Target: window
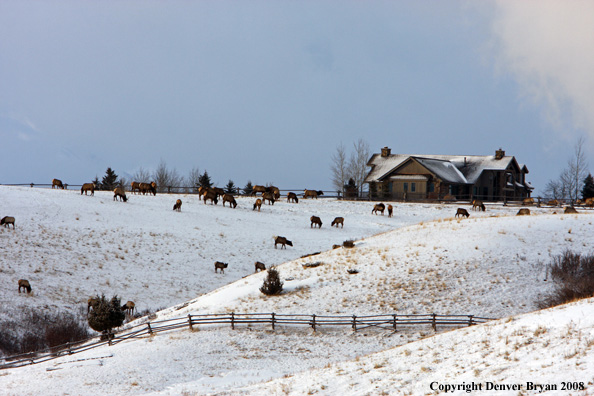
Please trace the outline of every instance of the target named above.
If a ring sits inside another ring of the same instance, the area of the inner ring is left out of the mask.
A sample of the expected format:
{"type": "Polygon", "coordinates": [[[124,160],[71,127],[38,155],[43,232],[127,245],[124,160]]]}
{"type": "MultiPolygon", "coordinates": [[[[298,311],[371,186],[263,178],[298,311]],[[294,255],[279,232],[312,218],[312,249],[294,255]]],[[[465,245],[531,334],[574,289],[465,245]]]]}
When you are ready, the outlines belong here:
{"type": "Polygon", "coordinates": [[[415,192],[416,190],[416,183],[412,182],[411,185],[411,192],[415,192]]]}
{"type": "Polygon", "coordinates": [[[408,192],[408,183],[406,182],[404,183],[403,184],[403,190],[405,193],[408,192]]]}

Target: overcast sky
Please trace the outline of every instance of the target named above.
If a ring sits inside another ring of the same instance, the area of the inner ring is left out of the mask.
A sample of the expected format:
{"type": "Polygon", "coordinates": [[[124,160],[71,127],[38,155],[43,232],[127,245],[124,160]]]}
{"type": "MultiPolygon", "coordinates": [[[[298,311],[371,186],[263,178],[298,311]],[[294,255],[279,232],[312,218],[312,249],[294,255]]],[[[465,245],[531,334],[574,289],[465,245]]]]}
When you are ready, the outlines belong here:
{"type": "Polygon", "coordinates": [[[0,183],[49,183],[54,177],[72,185],[102,178],[108,166],[127,178],[141,168],[152,172],[161,161],[184,177],[194,168],[208,171],[214,182],[223,187],[231,178],[236,185],[273,183],[283,189],[331,189],[331,156],[341,142],[349,149],[362,137],[374,153],[388,145],[394,153],[476,155],[491,155],[500,147],[529,168],[528,180],[539,190],[560,172],[572,155],[577,138],[584,136],[590,166],[594,165],[594,2],[581,1],[345,1],[42,1],[0,0],[0,183]]]}

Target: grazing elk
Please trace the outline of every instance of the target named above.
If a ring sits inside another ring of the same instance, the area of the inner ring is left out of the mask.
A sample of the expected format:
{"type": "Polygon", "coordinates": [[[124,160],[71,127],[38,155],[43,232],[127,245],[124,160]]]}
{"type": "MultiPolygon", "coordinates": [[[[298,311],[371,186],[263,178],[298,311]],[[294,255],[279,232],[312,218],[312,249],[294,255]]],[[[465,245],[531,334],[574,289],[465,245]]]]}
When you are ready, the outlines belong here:
{"type": "Polygon", "coordinates": [[[309,190],[305,189],[303,198],[306,199],[310,197],[318,199],[318,192],[315,190],[309,190]]]}
{"type": "Polygon", "coordinates": [[[522,208],[518,211],[517,216],[524,215],[530,215],[530,209],[526,208],[522,208]]]}
{"type": "Polygon", "coordinates": [[[266,188],[266,192],[267,192],[271,193],[275,200],[279,200],[280,198],[280,191],[277,187],[273,186],[269,186],[267,187],[266,188]]]}
{"type": "Polygon", "coordinates": [[[57,188],[65,189],[64,188],[64,186],[61,180],[57,179],[53,179],[52,182],[52,189],[57,188]]]}
{"type": "Polygon", "coordinates": [[[251,195],[254,196],[258,193],[263,193],[267,191],[265,186],[258,185],[254,185],[256,186],[253,186],[251,195]]]}
{"type": "Polygon", "coordinates": [[[218,197],[217,193],[213,190],[208,190],[204,193],[203,198],[205,205],[208,199],[209,200],[210,200],[212,205],[214,202],[215,206],[218,202],[218,197]]]}
{"type": "Polygon", "coordinates": [[[388,213],[388,217],[392,217],[393,215],[393,206],[390,204],[388,204],[387,209],[388,213]]]}
{"type": "Polygon", "coordinates": [[[140,193],[140,183],[135,181],[132,181],[131,184],[131,193],[134,195],[137,190],[139,195],[140,193]]]}
{"type": "Polygon", "coordinates": [[[257,261],[255,263],[255,272],[261,271],[265,271],[266,269],[266,267],[264,263],[257,261]]]}
{"type": "Polygon", "coordinates": [[[273,238],[275,242],[275,249],[277,248],[277,244],[282,244],[281,249],[284,248],[286,249],[286,245],[293,246],[292,241],[286,239],[286,237],[278,236],[274,236],[273,238]]]}
{"type": "Polygon", "coordinates": [[[262,203],[262,201],[259,197],[255,202],[253,206],[253,210],[256,210],[257,207],[258,211],[260,211],[262,203]]]}
{"type": "Polygon", "coordinates": [[[287,195],[287,202],[291,202],[298,203],[298,198],[296,194],[292,192],[289,192],[287,195]]]}
{"type": "Polygon", "coordinates": [[[483,210],[484,212],[484,205],[482,201],[477,199],[476,199],[472,201],[472,210],[483,210]]]}
{"type": "Polygon", "coordinates": [[[0,221],[0,225],[4,225],[5,228],[10,228],[10,224],[12,224],[14,230],[15,226],[15,218],[11,216],[4,216],[0,221]]]}
{"type": "Polygon", "coordinates": [[[262,197],[263,201],[268,201],[268,203],[274,205],[275,200],[274,195],[273,193],[267,191],[262,194],[262,197]]]}
{"type": "Polygon", "coordinates": [[[118,187],[114,189],[114,198],[112,199],[116,200],[116,198],[118,198],[124,202],[127,202],[127,197],[124,189],[120,187],[118,187]]]}
{"type": "Polygon", "coordinates": [[[87,192],[90,191],[90,195],[94,195],[95,185],[94,183],[84,183],[81,188],[81,195],[82,195],[84,191],[84,194],[87,195],[87,192]]]}
{"type": "Polygon", "coordinates": [[[126,315],[131,316],[134,314],[135,308],[135,303],[132,301],[127,301],[123,306],[122,304],[121,310],[125,312],[126,315]]]}
{"type": "Polygon", "coordinates": [[[316,216],[311,216],[310,219],[311,223],[310,228],[314,227],[314,225],[317,225],[319,229],[322,225],[322,222],[320,218],[316,216]]]}
{"type": "Polygon", "coordinates": [[[237,207],[237,203],[233,195],[229,194],[224,194],[223,197],[223,206],[225,206],[225,202],[229,202],[230,207],[235,208],[237,207]]]}
{"type": "Polygon", "coordinates": [[[323,190],[318,190],[316,191],[318,196],[320,196],[324,195],[323,190]]]}
{"type": "Polygon", "coordinates": [[[455,217],[457,218],[458,216],[462,216],[468,218],[469,216],[469,214],[467,210],[463,208],[458,208],[455,217]]]}
{"type": "Polygon", "coordinates": [[[18,280],[18,290],[20,294],[21,292],[21,287],[27,294],[31,293],[32,288],[28,280],[23,279],[19,279],[21,280],[18,280]]]}
{"type": "Polygon", "coordinates": [[[337,217],[332,221],[331,226],[336,226],[338,229],[338,225],[340,224],[342,229],[344,226],[344,218],[342,217],[337,217]]]}
{"type": "Polygon", "coordinates": [[[181,199],[177,199],[175,205],[174,203],[173,210],[176,211],[181,212],[181,209],[182,203],[181,199]]]}
{"type": "Polygon", "coordinates": [[[214,265],[215,267],[215,273],[217,273],[217,270],[221,269],[221,273],[224,273],[224,269],[228,267],[228,263],[218,262],[220,261],[215,261],[214,265]]]}
{"type": "Polygon", "coordinates": [[[374,214],[378,215],[377,214],[378,211],[381,212],[382,216],[384,214],[385,206],[383,203],[378,203],[380,204],[375,204],[373,209],[371,213],[374,214]]]}

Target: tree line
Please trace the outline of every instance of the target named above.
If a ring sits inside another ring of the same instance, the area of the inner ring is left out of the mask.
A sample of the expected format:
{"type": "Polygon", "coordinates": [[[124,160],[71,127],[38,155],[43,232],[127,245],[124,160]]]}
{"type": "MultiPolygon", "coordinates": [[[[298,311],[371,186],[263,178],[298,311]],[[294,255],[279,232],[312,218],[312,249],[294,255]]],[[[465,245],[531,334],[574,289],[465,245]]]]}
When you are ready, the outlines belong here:
{"type": "Polygon", "coordinates": [[[580,199],[585,199],[594,197],[594,179],[589,171],[584,148],[585,142],[585,138],[580,137],[574,147],[574,153],[568,161],[566,166],[557,178],[549,180],[544,190],[544,194],[550,198],[567,201],[574,203],[580,199]]]}

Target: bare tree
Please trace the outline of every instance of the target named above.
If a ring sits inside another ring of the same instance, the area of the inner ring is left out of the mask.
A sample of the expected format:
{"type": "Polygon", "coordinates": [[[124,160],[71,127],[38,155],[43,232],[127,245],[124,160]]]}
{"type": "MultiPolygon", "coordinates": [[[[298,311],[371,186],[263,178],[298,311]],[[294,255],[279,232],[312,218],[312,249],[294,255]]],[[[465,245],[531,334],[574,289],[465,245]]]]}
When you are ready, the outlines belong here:
{"type": "Polygon", "coordinates": [[[199,179],[201,175],[198,168],[194,167],[189,173],[187,179],[187,184],[191,187],[194,192],[197,192],[199,185],[199,179]]]}
{"type": "Polygon", "coordinates": [[[335,152],[332,156],[332,163],[331,167],[332,175],[332,182],[334,187],[339,191],[341,191],[344,197],[344,187],[347,181],[349,174],[347,160],[347,156],[346,149],[342,141],[337,147],[335,152]]]}
{"type": "Polygon", "coordinates": [[[158,191],[162,193],[168,191],[168,187],[180,187],[183,183],[183,177],[179,175],[175,169],[169,170],[164,160],[161,160],[158,166],[153,175],[154,181],[156,182],[158,191]]]}
{"type": "Polygon", "coordinates": [[[149,183],[151,178],[150,173],[146,170],[144,168],[140,167],[133,175],[133,181],[135,181],[141,183],[149,183]]]}
{"type": "Polygon", "coordinates": [[[567,166],[561,173],[557,180],[550,180],[545,189],[545,194],[549,195],[556,199],[566,199],[575,202],[578,198],[584,181],[589,172],[584,150],[585,140],[582,136],[576,143],[573,156],[569,160],[567,166]]]}
{"type": "Polygon", "coordinates": [[[354,144],[354,151],[351,155],[349,162],[349,173],[350,177],[354,180],[359,189],[359,195],[362,195],[363,191],[363,182],[367,174],[367,164],[369,160],[371,152],[370,148],[368,143],[361,138],[356,142],[354,144]]]}

